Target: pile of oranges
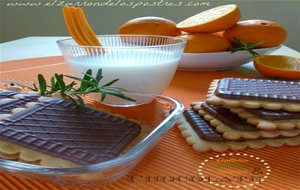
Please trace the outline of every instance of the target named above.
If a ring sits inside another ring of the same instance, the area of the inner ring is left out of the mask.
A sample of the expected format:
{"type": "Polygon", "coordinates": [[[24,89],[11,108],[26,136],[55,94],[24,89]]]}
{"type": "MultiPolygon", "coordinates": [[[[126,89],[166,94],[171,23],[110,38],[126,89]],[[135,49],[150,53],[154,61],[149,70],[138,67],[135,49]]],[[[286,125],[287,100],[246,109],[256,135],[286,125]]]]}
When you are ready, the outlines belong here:
{"type": "MultiPolygon", "coordinates": [[[[216,7],[194,15],[176,24],[176,23],[166,18],[154,17],[142,17],[127,21],[119,29],[119,34],[134,34],[153,35],[176,36],[186,39],[187,43],[184,52],[187,53],[199,53],[220,52],[229,51],[232,47],[232,43],[236,43],[236,39],[240,40],[249,45],[261,42],[256,48],[260,48],[275,47],[283,43],[287,37],[287,32],[283,26],[273,21],[259,19],[253,20],[248,20],[240,21],[241,13],[237,5],[233,4],[229,4],[216,7]]],[[[263,55],[254,57],[253,61],[256,69],[263,74],[267,76],[291,79],[300,79],[300,58],[284,56],[266,56],[263,55]]]]}
{"type": "Polygon", "coordinates": [[[237,5],[233,4],[229,4],[216,7],[194,15],[182,21],[177,24],[170,20],[158,17],[142,17],[130,20],[122,25],[119,30],[119,34],[143,34],[154,35],[177,36],[187,39],[187,44],[185,50],[186,53],[197,53],[220,52],[227,51],[231,46],[231,42],[235,42],[233,36],[249,44],[263,41],[264,42],[256,47],[274,47],[284,42],[287,36],[286,30],[279,24],[275,22],[266,20],[251,20],[239,21],[241,17],[240,11],[237,5]]]}

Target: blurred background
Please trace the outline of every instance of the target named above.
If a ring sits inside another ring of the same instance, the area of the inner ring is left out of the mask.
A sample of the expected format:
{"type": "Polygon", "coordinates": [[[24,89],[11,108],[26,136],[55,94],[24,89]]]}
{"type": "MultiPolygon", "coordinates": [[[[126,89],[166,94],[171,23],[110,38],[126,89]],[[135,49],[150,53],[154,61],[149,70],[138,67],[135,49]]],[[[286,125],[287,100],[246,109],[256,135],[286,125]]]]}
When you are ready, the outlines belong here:
{"type": "Polygon", "coordinates": [[[80,6],[84,8],[87,17],[90,23],[97,34],[113,34],[118,33],[118,29],[121,24],[133,18],[145,16],[157,16],[166,18],[178,22],[188,17],[210,8],[225,4],[237,4],[241,11],[242,16],[241,20],[252,19],[262,19],[271,20],[279,23],[287,29],[288,33],[288,38],[284,44],[289,47],[294,49],[300,51],[300,0],[207,0],[209,1],[201,0],[0,0],[0,21],[1,25],[0,32],[0,43],[30,36],[68,36],[64,23],[62,12],[63,5],[76,6],[80,6]],[[157,4],[154,6],[150,5],[157,4]]]}

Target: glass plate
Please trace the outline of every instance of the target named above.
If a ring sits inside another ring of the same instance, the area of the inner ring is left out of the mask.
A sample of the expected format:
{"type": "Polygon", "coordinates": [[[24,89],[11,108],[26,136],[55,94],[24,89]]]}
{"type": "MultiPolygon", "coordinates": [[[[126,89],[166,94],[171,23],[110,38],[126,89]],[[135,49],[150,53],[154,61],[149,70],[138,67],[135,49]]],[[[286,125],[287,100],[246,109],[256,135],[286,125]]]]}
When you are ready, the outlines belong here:
{"type": "MultiPolygon", "coordinates": [[[[142,159],[159,141],[175,123],[179,115],[183,113],[184,107],[179,101],[169,97],[160,95],[156,95],[154,100],[149,104],[124,108],[125,107],[112,107],[104,105],[96,101],[90,99],[86,99],[86,103],[91,105],[99,109],[104,109],[109,111],[113,114],[120,114],[124,116],[128,119],[133,119],[149,126],[150,127],[149,132],[142,136],[139,142],[125,153],[111,160],[95,164],[76,167],[62,168],[41,166],[23,163],[15,161],[0,159],[0,171],[13,175],[32,179],[36,179],[45,181],[60,185],[79,187],[89,187],[100,186],[113,181],[123,176],[133,169],[142,159]]],[[[0,80],[0,88],[4,89],[8,84],[13,83],[31,85],[31,82],[12,80],[0,80]]]]}

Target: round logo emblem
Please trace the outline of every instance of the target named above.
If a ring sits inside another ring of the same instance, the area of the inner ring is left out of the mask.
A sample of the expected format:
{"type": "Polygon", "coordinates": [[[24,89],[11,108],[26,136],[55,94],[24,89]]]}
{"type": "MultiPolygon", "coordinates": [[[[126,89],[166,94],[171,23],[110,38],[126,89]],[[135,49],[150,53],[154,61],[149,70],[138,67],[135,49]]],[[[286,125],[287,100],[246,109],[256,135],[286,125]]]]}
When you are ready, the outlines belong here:
{"type": "Polygon", "coordinates": [[[263,182],[270,176],[271,172],[271,168],[266,160],[261,159],[261,158],[251,154],[241,153],[223,153],[207,158],[201,163],[198,168],[198,172],[203,181],[211,184],[217,187],[225,188],[242,188],[251,187],[255,185],[259,184],[263,182]]]}

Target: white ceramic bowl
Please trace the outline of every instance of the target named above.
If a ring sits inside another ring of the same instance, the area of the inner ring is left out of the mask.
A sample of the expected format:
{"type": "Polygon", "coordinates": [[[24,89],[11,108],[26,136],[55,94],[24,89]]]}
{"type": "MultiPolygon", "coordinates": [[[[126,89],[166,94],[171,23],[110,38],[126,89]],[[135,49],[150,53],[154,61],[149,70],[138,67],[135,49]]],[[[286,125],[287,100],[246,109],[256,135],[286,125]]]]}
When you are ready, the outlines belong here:
{"type": "MultiPolygon", "coordinates": [[[[246,63],[250,61],[252,59],[252,55],[249,52],[245,51],[240,51],[233,53],[229,52],[204,53],[184,53],[180,61],[178,68],[179,70],[200,71],[210,71],[223,70],[227,70],[246,63]]],[[[281,45],[276,47],[266,48],[254,49],[254,51],[262,55],[265,54],[269,54],[278,49],[282,46],[281,45]]]]}

